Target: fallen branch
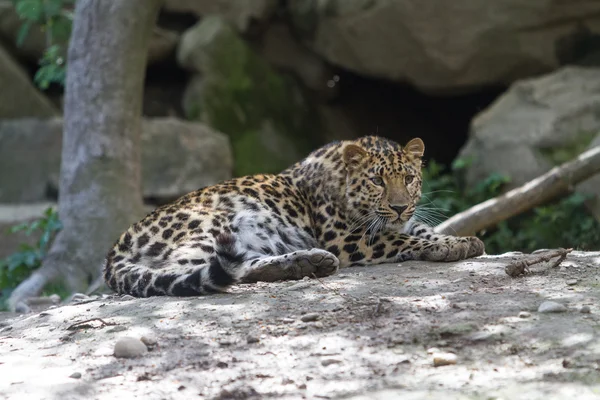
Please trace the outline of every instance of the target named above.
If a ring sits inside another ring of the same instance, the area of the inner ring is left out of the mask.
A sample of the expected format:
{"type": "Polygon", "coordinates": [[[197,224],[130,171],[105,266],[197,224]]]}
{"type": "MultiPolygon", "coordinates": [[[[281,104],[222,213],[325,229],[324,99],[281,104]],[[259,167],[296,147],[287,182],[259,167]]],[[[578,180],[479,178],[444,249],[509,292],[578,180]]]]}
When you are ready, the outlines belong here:
{"type": "Polygon", "coordinates": [[[512,277],[516,277],[524,274],[529,271],[528,268],[532,265],[551,261],[553,257],[558,257],[553,263],[550,268],[555,268],[562,262],[573,249],[564,249],[560,249],[554,250],[513,262],[505,267],[505,272],[512,277]]]}
{"type": "Polygon", "coordinates": [[[73,331],[71,330],[87,329],[93,327],[87,323],[92,322],[97,321],[101,323],[100,327],[109,326],[113,326],[118,325],[117,323],[107,322],[100,318],[92,318],[86,320],[80,321],[73,324],[66,328],[66,330],[73,331]]]}
{"type": "Polygon", "coordinates": [[[539,177],[498,197],[489,200],[474,206],[456,215],[434,228],[436,233],[449,234],[460,236],[474,235],[481,230],[495,225],[502,221],[549,201],[572,190],[574,185],[591,177],[600,171],[600,145],[580,154],[576,159],[556,167],[539,177]]]}

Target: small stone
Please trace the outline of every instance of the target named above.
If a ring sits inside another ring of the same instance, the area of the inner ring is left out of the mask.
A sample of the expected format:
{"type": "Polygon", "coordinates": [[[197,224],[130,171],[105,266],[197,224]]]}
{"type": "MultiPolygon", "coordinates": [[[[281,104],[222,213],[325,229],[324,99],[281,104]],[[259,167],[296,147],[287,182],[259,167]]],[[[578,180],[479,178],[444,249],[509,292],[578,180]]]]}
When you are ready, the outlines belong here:
{"type": "Polygon", "coordinates": [[[260,340],[258,336],[256,335],[249,334],[246,338],[247,343],[251,344],[254,343],[258,343],[260,340]]]}
{"type": "Polygon", "coordinates": [[[224,368],[228,368],[228,364],[225,362],[219,361],[216,365],[217,367],[222,369],[224,368]]]}
{"type": "Polygon", "coordinates": [[[538,309],[538,312],[543,313],[557,313],[566,312],[567,308],[563,305],[559,303],[552,301],[545,301],[540,304],[540,305],[538,309]]]}
{"type": "Polygon", "coordinates": [[[440,353],[440,349],[435,347],[433,347],[428,349],[427,348],[427,353],[429,354],[440,353]]]}
{"type": "Polygon", "coordinates": [[[457,363],[457,357],[455,354],[451,353],[437,353],[433,355],[433,363],[434,367],[437,367],[449,365],[453,365],[457,363]]]}
{"type": "Polygon", "coordinates": [[[580,312],[580,313],[584,313],[587,314],[591,313],[591,308],[589,306],[585,305],[581,307],[580,312]]]}
{"type": "Polygon", "coordinates": [[[76,372],[72,374],[68,377],[75,379],[79,379],[83,376],[82,375],[80,372],[76,372]]]}
{"type": "Polygon", "coordinates": [[[295,322],[295,320],[291,318],[282,318],[281,321],[286,324],[290,324],[295,322]]]}
{"type": "Polygon", "coordinates": [[[136,297],[126,294],[124,295],[122,295],[120,299],[123,301],[128,301],[136,299],[134,298],[136,297]]]}
{"type": "Polygon", "coordinates": [[[566,284],[570,286],[576,285],[578,282],[578,280],[576,279],[570,279],[566,281],[566,284]]]}
{"type": "Polygon", "coordinates": [[[338,359],[330,358],[326,358],[321,361],[321,364],[326,367],[333,364],[338,364],[342,363],[342,361],[338,359]]]}
{"type": "Polygon", "coordinates": [[[128,329],[126,326],[120,325],[118,325],[111,328],[106,331],[108,333],[115,333],[124,331],[128,329]]]}
{"type": "Polygon", "coordinates": [[[526,319],[524,318],[529,318],[531,315],[532,314],[526,311],[521,311],[520,313],[519,311],[518,317],[521,318],[526,319]]]}
{"type": "Polygon", "coordinates": [[[318,320],[320,317],[321,316],[317,313],[309,313],[302,316],[301,319],[302,322],[312,322],[318,320]]]}
{"type": "Polygon", "coordinates": [[[151,336],[143,336],[139,339],[148,347],[146,348],[151,349],[157,346],[158,342],[156,338],[151,336]]]}
{"type": "Polygon", "coordinates": [[[118,358],[133,358],[138,357],[144,355],[148,352],[146,345],[139,339],[131,337],[123,337],[116,342],[114,349],[114,356],[118,358]]]}
{"type": "Polygon", "coordinates": [[[3,328],[0,331],[1,332],[7,332],[12,330],[14,328],[11,326],[7,326],[3,328]]]}

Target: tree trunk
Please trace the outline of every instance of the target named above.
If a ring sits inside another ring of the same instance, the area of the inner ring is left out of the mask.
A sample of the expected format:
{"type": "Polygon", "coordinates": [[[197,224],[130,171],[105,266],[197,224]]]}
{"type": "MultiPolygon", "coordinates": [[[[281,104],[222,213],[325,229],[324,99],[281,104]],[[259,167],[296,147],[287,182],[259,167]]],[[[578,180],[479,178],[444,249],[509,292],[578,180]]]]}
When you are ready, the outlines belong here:
{"type": "Polygon", "coordinates": [[[142,200],[140,184],[140,139],[142,98],[149,39],[159,10],[160,0],[77,0],[74,22],[68,53],[61,173],[60,178],[59,215],[64,228],[57,236],[41,268],[25,281],[13,293],[8,304],[14,309],[27,298],[38,293],[49,280],[62,277],[72,291],[82,291],[100,274],[103,260],[111,245],[128,225],[142,216],[142,200]]]}

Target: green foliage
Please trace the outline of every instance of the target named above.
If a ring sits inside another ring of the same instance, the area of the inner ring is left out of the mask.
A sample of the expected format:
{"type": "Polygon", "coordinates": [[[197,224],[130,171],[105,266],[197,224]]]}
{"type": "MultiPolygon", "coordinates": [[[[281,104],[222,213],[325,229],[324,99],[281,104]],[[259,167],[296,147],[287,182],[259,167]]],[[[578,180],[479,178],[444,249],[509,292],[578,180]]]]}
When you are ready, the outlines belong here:
{"type": "MultiPolygon", "coordinates": [[[[499,223],[496,227],[479,233],[486,245],[486,253],[495,254],[511,251],[519,251],[530,252],[540,248],[572,247],[583,250],[600,249],[600,223],[585,210],[586,196],[576,193],[552,203],[532,209],[532,211],[499,223]]],[[[458,159],[452,164],[452,171],[448,171],[441,165],[433,161],[428,164],[423,172],[424,183],[421,210],[417,212],[423,221],[436,224],[446,218],[500,194],[503,186],[511,181],[507,177],[494,173],[470,190],[464,190],[457,172],[470,166],[472,160],[458,159]]]]}
{"type": "Polygon", "coordinates": [[[46,34],[46,49],[40,61],[40,67],[34,78],[35,83],[42,89],[46,89],[53,83],[64,85],[66,73],[65,56],[65,47],[71,33],[73,15],[70,9],[75,0],[12,0],[17,14],[23,22],[17,37],[17,45],[22,46],[32,27],[38,25],[46,34]]]}
{"type": "Polygon", "coordinates": [[[30,223],[26,223],[15,226],[9,229],[8,233],[13,234],[19,232],[23,232],[27,237],[37,232],[40,236],[35,245],[21,244],[19,250],[0,261],[0,310],[4,301],[13,289],[30,275],[34,271],[39,268],[43,259],[56,232],[60,230],[62,226],[57,213],[54,209],[48,208],[44,213],[43,217],[30,223]]]}

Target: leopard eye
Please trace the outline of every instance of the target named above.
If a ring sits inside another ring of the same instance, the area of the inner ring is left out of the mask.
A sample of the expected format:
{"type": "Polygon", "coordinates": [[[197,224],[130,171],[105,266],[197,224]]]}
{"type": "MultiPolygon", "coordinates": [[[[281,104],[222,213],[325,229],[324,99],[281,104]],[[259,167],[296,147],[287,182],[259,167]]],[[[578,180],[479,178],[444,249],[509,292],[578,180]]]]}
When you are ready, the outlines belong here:
{"type": "Polygon", "coordinates": [[[413,182],[414,178],[414,176],[412,175],[407,175],[405,178],[405,184],[408,185],[413,182]]]}
{"type": "Polygon", "coordinates": [[[382,178],[380,177],[374,177],[370,179],[375,185],[380,186],[384,186],[384,182],[382,178]]]}

